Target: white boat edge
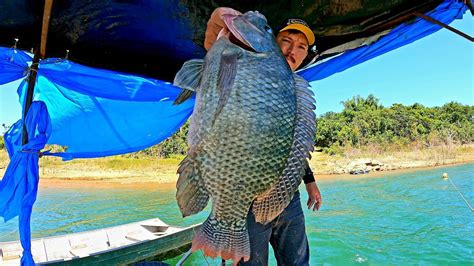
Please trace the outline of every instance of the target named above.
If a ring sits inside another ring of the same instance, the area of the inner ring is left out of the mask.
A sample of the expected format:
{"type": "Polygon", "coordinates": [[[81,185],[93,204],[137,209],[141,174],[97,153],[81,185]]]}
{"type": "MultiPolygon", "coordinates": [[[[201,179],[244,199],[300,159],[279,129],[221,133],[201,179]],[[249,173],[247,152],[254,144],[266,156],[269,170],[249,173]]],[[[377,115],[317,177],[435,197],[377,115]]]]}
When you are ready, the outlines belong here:
{"type": "MultiPolygon", "coordinates": [[[[36,264],[47,264],[59,262],[65,262],[92,256],[97,256],[140,244],[173,235],[178,232],[192,229],[192,235],[201,224],[197,224],[186,227],[181,227],[171,226],[156,218],[120,225],[105,228],[62,235],[32,239],[32,253],[36,264]]],[[[0,265],[20,265],[21,255],[23,250],[20,241],[11,241],[9,242],[0,242],[0,265]]]]}

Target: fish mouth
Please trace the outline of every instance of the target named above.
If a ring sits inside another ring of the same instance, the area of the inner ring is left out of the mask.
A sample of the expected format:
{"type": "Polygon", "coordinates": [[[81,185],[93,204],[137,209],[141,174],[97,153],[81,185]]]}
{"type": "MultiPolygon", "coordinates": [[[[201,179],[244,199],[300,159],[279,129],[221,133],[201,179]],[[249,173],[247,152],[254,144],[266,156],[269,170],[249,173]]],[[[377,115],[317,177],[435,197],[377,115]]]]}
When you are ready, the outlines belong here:
{"type": "Polygon", "coordinates": [[[257,52],[242,36],[236,28],[235,29],[234,23],[234,19],[239,16],[235,15],[226,14],[222,16],[222,18],[227,27],[222,29],[217,38],[218,39],[222,37],[227,37],[229,41],[235,45],[240,47],[245,50],[253,52],[257,52]]]}

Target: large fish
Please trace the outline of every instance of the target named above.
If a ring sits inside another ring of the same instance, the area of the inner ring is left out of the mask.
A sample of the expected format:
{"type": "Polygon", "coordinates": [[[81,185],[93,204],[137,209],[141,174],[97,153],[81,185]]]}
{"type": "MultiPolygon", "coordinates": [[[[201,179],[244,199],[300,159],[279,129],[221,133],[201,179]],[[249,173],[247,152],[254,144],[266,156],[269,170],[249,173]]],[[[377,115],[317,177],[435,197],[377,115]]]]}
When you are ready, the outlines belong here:
{"type": "Polygon", "coordinates": [[[196,101],[188,135],[189,150],[186,158],[182,161],[178,170],[179,178],[177,182],[177,202],[184,217],[200,212],[212,197],[212,211],[193,240],[192,250],[202,249],[205,255],[213,257],[219,256],[226,260],[232,259],[236,263],[242,259],[249,260],[250,248],[246,220],[250,205],[259,223],[269,223],[288,205],[301,181],[309,153],[312,149],[315,130],[314,98],[307,82],[292,72],[281,51],[264,16],[257,12],[248,12],[240,16],[225,15],[224,20],[228,28],[222,32],[203,60],[193,60],[186,62],[175,77],[174,84],[184,89],[175,102],[179,104],[195,92],[196,101]]]}

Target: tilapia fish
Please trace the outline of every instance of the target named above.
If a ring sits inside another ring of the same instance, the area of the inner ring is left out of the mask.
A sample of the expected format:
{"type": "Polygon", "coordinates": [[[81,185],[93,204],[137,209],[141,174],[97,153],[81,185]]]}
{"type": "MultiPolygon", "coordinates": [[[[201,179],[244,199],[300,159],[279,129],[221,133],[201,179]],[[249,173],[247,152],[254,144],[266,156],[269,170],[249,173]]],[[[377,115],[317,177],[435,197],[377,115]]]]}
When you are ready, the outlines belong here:
{"type": "Polygon", "coordinates": [[[224,29],[203,60],[193,60],[186,62],[175,77],[174,84],[184,89],[174,103],[180,104],[195,92],[196,99],[188,136],[189,152],[178,168],[179,178],[177,182],[177,201],[183,216],[195,214],[204,209],[212,197],[212,211],[193,240],[192,250],[202,249],[205,255],[213,257],[219,256],[227,260],[231,259],[236,263],[242,259],[246,261],[251,256],[246,220],[250,205],[259,223],[269,223],[288,205],[301,181],[309,153],[312,149],[315,130],[314,98],[308,83],[291,71],[263,15],[257,12],[248,12],[240,16],[223,16],[228,29],[224,29]]]}

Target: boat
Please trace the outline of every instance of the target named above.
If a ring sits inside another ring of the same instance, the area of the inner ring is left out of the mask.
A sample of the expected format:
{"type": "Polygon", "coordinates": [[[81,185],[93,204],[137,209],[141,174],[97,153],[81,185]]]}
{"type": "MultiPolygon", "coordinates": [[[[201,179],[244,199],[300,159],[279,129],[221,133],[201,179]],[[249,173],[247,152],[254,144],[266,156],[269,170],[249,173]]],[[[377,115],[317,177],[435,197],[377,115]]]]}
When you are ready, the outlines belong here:
{"type": "MultiPolygon", "coordinates": [[[[70,234],[33,239],[31,248],[35,263],[41,265],[124,265],[146,260],[164,260],[186,252],[190,247],[195,232],[202,224],[197,224],[187,227],[177,227],[169,225],[157,218],[106,228],[70,234]]],[[[23,250],[20,241],[0,242],[0,265],[20,265],[21,255],[23,250]]]]}
{"type": "Polygon", "coordinates": [[[367,174],[371,171],[366,169],[362,169],[360,170],[354,170],[349,172],[350,174],[355,175],[367,174]]]}

